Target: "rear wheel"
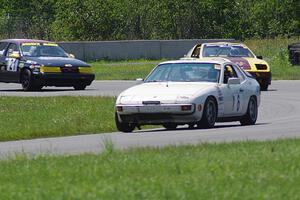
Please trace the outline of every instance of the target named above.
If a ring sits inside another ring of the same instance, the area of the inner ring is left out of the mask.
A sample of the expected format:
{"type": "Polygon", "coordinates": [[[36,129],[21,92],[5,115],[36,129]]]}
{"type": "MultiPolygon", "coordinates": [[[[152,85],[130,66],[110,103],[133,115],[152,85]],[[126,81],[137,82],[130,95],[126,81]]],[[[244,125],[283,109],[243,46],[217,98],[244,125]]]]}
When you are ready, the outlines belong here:
{"type": "Polygon", "coordinates": [[[41,90],[42,86],[40,85],[36,85],[33,80],[32,72],[28,69],[26,69],[22,71],[21,76],[21,81],[22,87],[24,91],[32,91],[41,90]]]}
{"type": "Polygon", "coordinates": [[[168,130],[175,130],[177,128],[177,124],[173,123],[168,123],[161,125],[168,130]]]}
{"type": "Polygon", "coordinates": [[[135,124],[129,123],[127,123],[119,121],[119,118],[117,113],[115,113],[115,123],[118,130],[122,132],[132,132],[135,128],[135,124]]]}
{"type": "Polygon", "coordinates": [[[255,98],[253,97],[254,96],[250,97],[248,105],[247,112],[244,117],[240,120],[241,125],[254,125],[256,123],[258,112],[257,102],[255,98]]]}
{"type": "Polygon", "coordinates": [[[203,112],[202,119],[198,122],[197,126],[200,128],[210,128],[214,127],[215,121],[216,123],[217,115],[217,107],[216,103],[212,97],[208,97],[205,103],[203,112]]]}

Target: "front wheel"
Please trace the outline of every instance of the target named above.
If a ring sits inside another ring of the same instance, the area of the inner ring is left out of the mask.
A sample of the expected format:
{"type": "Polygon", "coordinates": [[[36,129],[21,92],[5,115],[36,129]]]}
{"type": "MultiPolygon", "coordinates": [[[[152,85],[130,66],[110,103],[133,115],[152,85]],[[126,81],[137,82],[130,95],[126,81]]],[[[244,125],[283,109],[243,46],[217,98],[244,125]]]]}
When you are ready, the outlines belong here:
{"type": "Polygon", "coordinates": [[[248,105],[247,112],[244,117],[240,120],[240,122],[242,126],[249,125],[254,125],[256,123],[258,112],[258,108],[256,99],[252,96],[249,101],[248,105]]]}
{"type": "Polygon", "coordinates": [[[116,126],[119,131],[129,133],[127,132],[132,132],[135,128],[135,124],[129,123],[127,123],[119,121],[119,118],[117,113],[115,113],[115,122],[116,126]]]}
{"type": "Polygon", "coordinates": [[[29,69],[26,69],[22,71],[21,77],[21,81],[22,87],[24,91],[32,91],[41,90],[42,86],[40,85],[36,85],[33,80],[32,73],[29,69]]]}
{"type": "Polygon", "coordinates": [[[214,127],[215,121],[216,123],[217,115],[217,107],[216,103],[212,97],[209,97],[206,101],[204,107],[202,118],[200,121],[197,125],[200,128],[210,128],[214,127]]]}

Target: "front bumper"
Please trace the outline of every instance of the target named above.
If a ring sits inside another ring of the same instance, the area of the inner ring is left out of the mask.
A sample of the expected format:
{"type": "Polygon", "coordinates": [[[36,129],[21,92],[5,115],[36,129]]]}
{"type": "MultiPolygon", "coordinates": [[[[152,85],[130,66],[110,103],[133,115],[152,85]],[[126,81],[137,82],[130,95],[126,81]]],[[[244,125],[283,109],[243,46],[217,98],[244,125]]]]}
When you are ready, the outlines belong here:
{"type": "Polygon", "coordinates": [[[201,117],[199,116],[200,112],[196,112],[196,106],[193,104],[169,104],[167,105],[146,105],[148,106],[142,105],[117,105],[117,111],[120,121],[127,123],[132,123],[144,125],[149,124],[157,125],[167,123],[173,123],[182,124],[195,122],[199,121],[201,117]],[[191,110],[187,110],[183,111],[181,106],[186,106],[191,105],[191,110]]]}
{"type": "Polygon", "coordinates": [[[270,85],[271,83],[272,76],[271,72],[253,72],[247,71],[261,84],[266,84],[270,85]]]}
{"type": "Polygon", "coordinates": [[[35,83],[39,85],[46,86],[59,86],[63,87],[79,85],[86,85],[86,86],[90,85],[95,78],[95,74],[91,73],[37,73],[32,75],[35,83]]]}

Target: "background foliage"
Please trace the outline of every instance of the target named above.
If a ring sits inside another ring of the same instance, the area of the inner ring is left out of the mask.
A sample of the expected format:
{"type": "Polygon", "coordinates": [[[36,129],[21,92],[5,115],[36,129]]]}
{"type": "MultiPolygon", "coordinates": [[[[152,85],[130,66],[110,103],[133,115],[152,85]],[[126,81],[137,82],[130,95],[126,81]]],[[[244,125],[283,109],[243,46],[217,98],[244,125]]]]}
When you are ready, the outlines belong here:
{"type": "Polygon", "coordinates": [[[300,0],[294,0],[202,0],[198,1],[188,0],[75,0],[16,0],[12,1],[6,0],[2,0],[0,7],[0,38],[19,38],[23,37],[56,40],[58,41],[107,40],[140,39],[178,39],[207,38],[233,38],[243,40],[249,38],[270,38],[278,36],[283,36],[288,37],[300,34],[300,0]]]}

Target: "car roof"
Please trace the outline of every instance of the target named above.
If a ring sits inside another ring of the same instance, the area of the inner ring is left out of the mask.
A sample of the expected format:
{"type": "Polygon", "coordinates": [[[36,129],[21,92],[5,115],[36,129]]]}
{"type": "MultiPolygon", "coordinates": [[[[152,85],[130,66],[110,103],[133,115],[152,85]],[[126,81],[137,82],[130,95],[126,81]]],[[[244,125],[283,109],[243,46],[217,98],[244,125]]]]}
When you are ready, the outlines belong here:
{"type": "Polygon", "coordinates": [[[228,63],[228,60],[223,58],[209,58],[205,59],[188,59],[174,60],[166,61],[159,63],[159,65],[164,64],[173,64],[190,63],[204,63],[219,64],[228,63]]]}
{"type": "Polygon", "coordinates": [[[232,46],[236,46],[234,45],[239,46],[240,46],[248,48],[245,44],[241,43],[238,43],[234,42],[236,43],[228,42],[213,42],[209,43],[201,43],[204,45],[217,45],[232,46]]]}
{"type": "Polygon", "coordinates": [[[24,43],[52,43],[54,42],[44,40],[30,39],[3,39],[5,40],[1,40],[0,42],[4,42],[19,43],[17,44],[24,43]]]}

